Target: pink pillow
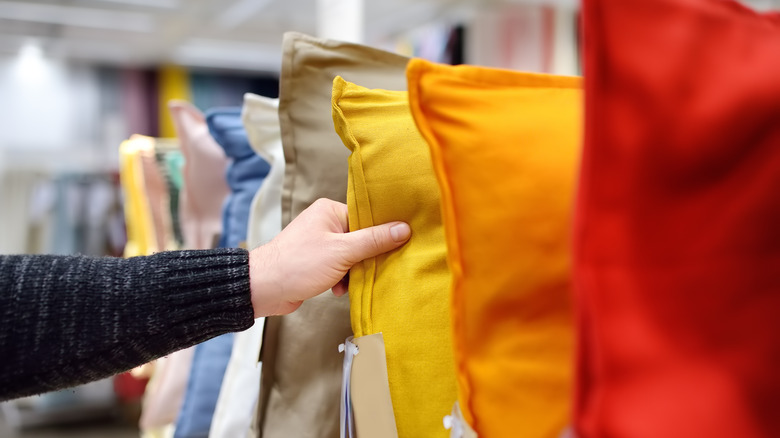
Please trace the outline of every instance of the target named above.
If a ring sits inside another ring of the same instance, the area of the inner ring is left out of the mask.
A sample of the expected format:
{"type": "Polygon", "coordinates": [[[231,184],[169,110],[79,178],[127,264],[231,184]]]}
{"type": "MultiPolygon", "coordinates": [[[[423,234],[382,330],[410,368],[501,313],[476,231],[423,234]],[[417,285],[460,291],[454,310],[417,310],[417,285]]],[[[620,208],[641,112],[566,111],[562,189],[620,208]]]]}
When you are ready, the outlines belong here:
{"type": "Polygon", "coordinates": [[[185,101],[172,101],[168,103],[185,160],[183,171],[184,185],[180,201],[180,216],[186,249],[205,249],[214,247],[222,230],[222,206],[229,193],[229,189],[225,177],[228,160],[223,150],[210,135],[204,116],[197,108],[185,101]]]}

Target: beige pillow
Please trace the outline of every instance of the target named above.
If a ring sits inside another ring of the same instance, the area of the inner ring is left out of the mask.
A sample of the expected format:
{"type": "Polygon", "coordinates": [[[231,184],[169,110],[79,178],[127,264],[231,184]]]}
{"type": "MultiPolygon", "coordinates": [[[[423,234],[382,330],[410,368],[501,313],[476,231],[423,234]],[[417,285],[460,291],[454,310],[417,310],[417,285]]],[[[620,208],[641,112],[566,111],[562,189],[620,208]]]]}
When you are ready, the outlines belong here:
{"type": "MultiPolygon", "coordinates": [[[[280,81],[279,114],[285,160],[285,177],[282,195],[282,221],[284,226],[317,199],[323,197],[345,202],[347,189],[347,158],[349,153],[334,130],[331,114],[331,94],[333,80],[337,75],[369,87],[396,90],[406,90],[405,68],[409,58],[356,44],[318,39],[298,33],[286,33],[284,37],[282,67],[280,81]]],[[[342,357],[336,348],[351,334],[348,299],[326,293],[304,303],[299,310],[290,315],[268,318],[265,331],[262,356],[263,364],[262,390],[258,405],[259,427],[264,438],[290,437],[305,438],[338,437],[342,357]]]]}
{"type": "Polygon", "coordinates": [[[392,90],[406,90],[405,69],[409,59],[405,57],[373,48],[350,43],[319,39],[298,33],[291,32],[284,34],[282,67],[280,81],[279,115],[286,166],[285,182],[282,201],[284,226],[321,196],[345,203],[347,186],[347,160],[349,153],[334,130],[331,112],[331,94],[334,77],[341,76],[347,81],[360,84],[367,88],[378,88],[392,90]]]}

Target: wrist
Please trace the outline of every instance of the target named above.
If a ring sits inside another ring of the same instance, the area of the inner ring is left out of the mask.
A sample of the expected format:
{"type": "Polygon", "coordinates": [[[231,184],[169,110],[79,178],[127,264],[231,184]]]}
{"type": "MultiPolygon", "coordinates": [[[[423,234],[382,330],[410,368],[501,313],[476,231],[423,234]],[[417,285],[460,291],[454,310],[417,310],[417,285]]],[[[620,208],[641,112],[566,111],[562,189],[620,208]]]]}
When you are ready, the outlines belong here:
{"type": "Polygon", "coordinates": [[[254,249],[249,254],[249,261],[250,283],[251,300],[254,311],[255,318],[278,314],[282,304],[283,290],[282,292],[283,285],[278,276],[278,267],[279,251],[274,241],[273,241],[254,249]]]}

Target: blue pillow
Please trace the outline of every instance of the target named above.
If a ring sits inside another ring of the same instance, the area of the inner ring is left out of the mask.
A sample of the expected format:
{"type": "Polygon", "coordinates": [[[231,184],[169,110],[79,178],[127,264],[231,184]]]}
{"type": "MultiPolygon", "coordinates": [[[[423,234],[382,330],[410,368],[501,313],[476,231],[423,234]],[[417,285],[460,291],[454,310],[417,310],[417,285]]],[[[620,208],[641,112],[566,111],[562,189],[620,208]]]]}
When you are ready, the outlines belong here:
{"type": "Polygon", "coordinates": [[[246,240],[251,203],[262,182],[270,170],[270,165],[253,151],[249,143],[248,138],[241,119],[241,108],[237,107],[210,109],[206,114],[206,121],[211,134],[224,151],[231,162],[226,172],[226,177],[231,193],[225,202],[223,210],[223,233],[220,242],[220,247],[236,247],[246,240]]]}
{"type": "Polygon", "coordinates": [[[212,339],[196,346],[183,403],[176,422],[174,438],[208,438],[210,427],[225,371],[231,354],[234,334],[230,333],[212,339]]]}
{"type": "MultiPolygon", "coordinates": [[[[234,108],[219,108],[206,111],[206,121],[211,134],[216,141],[224,150],[230,162],[226,172],[226,180],[231,191],[223,207],[223,229],[218,247],[238,247],[240,243],[246,241],[251,202],[270,170],[270,165],[252,150],[241,117],[241,107],[234,108]]],[[[174,438],[204,438],[208,437],[222,382],[232,350],[233,334],[225,334],[196,346],[184,401],[177,422],[174,438]]]]}

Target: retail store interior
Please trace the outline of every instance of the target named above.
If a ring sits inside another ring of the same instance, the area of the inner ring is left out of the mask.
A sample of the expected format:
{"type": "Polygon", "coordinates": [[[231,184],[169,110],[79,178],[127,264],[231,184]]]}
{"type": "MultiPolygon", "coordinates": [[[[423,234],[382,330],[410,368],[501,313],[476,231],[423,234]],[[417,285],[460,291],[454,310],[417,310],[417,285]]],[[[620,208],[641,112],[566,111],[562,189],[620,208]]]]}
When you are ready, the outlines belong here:
{"type": "MultiPolygon", "coordinates": [[[[183,203],[192,201],[197,179],[220,178],[242,157],[233,157],[211,124],[208,146],[219,143],[221,158],[194,171],[196,161],[189,158],[209,124],[228,114],[241,126],[246,146],[267,133],[252,137],[252,105],[270,105],[288,112],[288,121],[274,124],[289,178],[291,158],[284,124],[298,116],[289,109],[298,104],[302,114],[310,109],[300,102],[285,104],[285,92],[293,96],[292,85],[316,69],[332,71],[361,86],[345,72],[361,63],[383,64],[388,53],[438,64],[476,66],[503,72],[525,72],[560,78],[587,77],[585,46],[589,44],[584,4],[609,3],[597,0],[186,0],[0,0],[0,254],[43,254],[112,257],[146,256],[162,251],[224,247],[252,248],[274,237],[247,215],[241,235],[230,241],[224,228],[194,244],[180,215],[183,203]],[[305,57],[317,51],[333,51],[334,66],[305,57]],[[132,191],[133,174],[146,180],[142,196],[132,191]],[[369,52],[351,52],[337,41],[367,47],[369,52]]],[[[284,385],[282,377],[263,388],[266,369],[249,359],[255,382],[240,391],[250,405],[242,415],[224,413],[240,403],[225,401],[231,390],[221,376],[230,372],[241,342],[254,343],[247,351],[263,355],[273,346],[282,358],[285,342],[268,342],[270,327],[227,341],[207,354],[224,357],[220,369],[189,374],[198,362],[198,345],[109,377],[76,387],[0,402],[0,438],[111,437],[180,438],[215,437],[295,437],[295,432],[274,432],[275,385],[284,385]],[[192,408],[199,377],[212,385],[210,403],[192,408]]],[[[398,429],[393,438],[431,438],[413,419],[405,418],[405,392],[397,390],[392,322],[385,329],[390,388],[398,429]]],[[[328,346],[338,364],[331,421],[306,424],[324,431],[300,437],[354,437],[344,416],[340,343],[343,339],[328,346]]],[[[478,436],[454,432],[452,404],[469,398],[462,382],[469,380],[452,369],[446,410],[434,420],[438,438],[478,436]]],[[[331,115],[330,100],[323,115],[333,133],[333,120],[344,143],[343,158],[357,147],[349,143],[347,98],[331,115]]],[[[349,204],[350,222],[363,217],[350,160],[350,197],[336,200],[349,204]]],[[[761,14],[780,10],[780,0],[742,0],[743,5],[761,14]]],[[[444,226],[439,239],[456,240],[452,217],[443,204],[444,226]]],[[[714,3],[731,0],[631,0],[637,4],[714,3]]],[[[552,434],[527,432],[530,437],[572,436],[567,422],[552,434]]],[[[443,165],[428,173],[433,188],[451,168],[443,165]]],[[[238,190],[228,175],[224,196],[213,205],[225,205],[229,190],[238,190]]],[[[408,113],[403,120],[413,129],[424,111],[412,109],[416,124],[408,113]]],[[[349,297],[354,307],[357,274],[351,271],[349,297]]],[[[480,415],[477,401],[465,415],[468,424],[480,415]]],[[[407,203],[414,190],[399,188],[395,193],[407,203]]],[[[377,66],[368,76],[375,78],[389,73],[377,66]]],[[[774,34],[765,38],[780,42],[780,26],[774,26],[774,34]]],[[[473,111],[489,111],[490,104],[482,101],[473,111]]],[[[407,76],[395,66],[393,71],[406,85],[407,76]]],[[[362,411],[356,406],[355,415],[360,433],[362,411]]],[[[362,320],[352,309],[352,329],[362,320]]],[[[503,437],[487,428],[481,437],[503,437]]],[[[288,421],[308,421],[308,416],[289,416],[288,421]]],[[[379,124],[374,129],[395,133],[392,127],[379,124]]],[[[281,207],[290,188],[285,178],[281,207]]],[[[450,337],[449,318],[441,327],[450,337]]],[[[361,93],[347,84],[342,92],[361,93]]],[[[617,432],[602,436],[637,437],[617,432]]],[[[437,136],[420,129],[426,140],[437,136]]],[[[371,200],[378,215],[380,201],[371,200]]],[[[724,384],[724,392],[739,390],[724,384]]]]}

